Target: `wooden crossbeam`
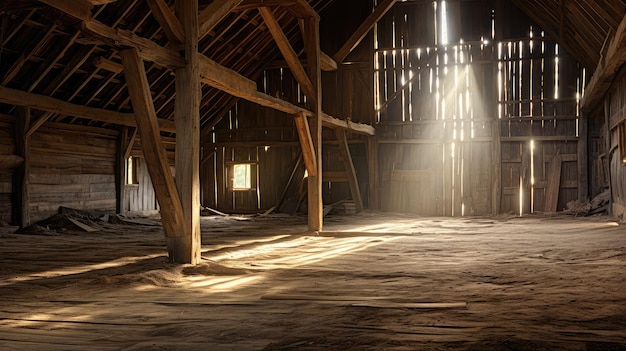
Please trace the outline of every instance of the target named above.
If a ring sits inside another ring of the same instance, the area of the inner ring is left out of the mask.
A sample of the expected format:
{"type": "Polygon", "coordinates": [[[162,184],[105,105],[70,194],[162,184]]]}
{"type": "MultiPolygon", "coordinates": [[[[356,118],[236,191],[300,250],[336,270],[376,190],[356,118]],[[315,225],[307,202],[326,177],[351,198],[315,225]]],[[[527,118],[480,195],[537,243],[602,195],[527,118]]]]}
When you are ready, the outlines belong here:
{"type": "Polygon", "coordinates": [[[118,74],[122,72],[124,67],[120,64],[116,62],[110,60],[103,57],[96,57],[93,61],[93,65],[98,68],[101,69],[118,74]]]}
{"type": "Polygon", "coordinates": [[[207,35],[224,17],[242,2],[242,0],[213,0],[199,15],[199,39],[201,39],[207,35]]]}
{"type": "Polygon", "coordinates": [[[122,59],[128,90],[130,95],[143,148],[143,152],[147,166],[161,210],[161,214],[165,235],[169,237],[179,237],[184,235],[185,228],[184,223],[183,210],[180,199],[169,165],[166,153],[161,140],[156,116],[143,61],[142,61],[136,48],[121,50],[120,55],[122,59]]]}
{"type": "Polygon", "coordinates": [[[307,171],[310,176],[315,176],[318,174],[317,159],[315,152],[315,148],[312,140],[309,126],[306,115],[303,113],[299,113],[294,116],[296,126],[299,137],[303,157],[307,171]]]}
{"type": "Polygon", "coordinates": [[[393,6],[398,0],[382,0],[380,4],[375,9],[365,20],[342,46],[333,57],[337,63],[341,63],[359,44],[373,27],[393,6]]]}
{"type": "Polygon", "coordinates": [[[598,105],[610,87],[615,75],[619,69],[626,61],[626,16],[624,16],[613,38],[610,42],[605,55],[600,59],[592,77],[587,86],[581,102],[581,108],[587,111],[591,111],[594,107],[598,105]]]}
{"type": "MultiPolygon", "coordinates": [[[[79,117],[102,122],[133,127],[137,127],[134,114],[124,113],[96,108],[70,103],[65,101],[42,95],[25,92],[18,90],[0,86],[0,102],[20,106],[28,106],[35,109],[56,113],[63,115],[79,117]]],[[[168,120],[160,119],[158,121],[160,129],[167,132],[176,132],[174,123],[168,120]]]]}
{"type": "Polygon", "coordinates": [[[101,40],[104,44],[121,49],[129,47],[137,48],[143,60],[153,62],[156,64],[173,69],[180,68],[185,66],[185,60],[175,51],[163,47],[148,39],[140,37],[128,30],[116,29],[110,27],[96,20],[91,19],[82,21],[82,33],[93,36],[101,40]]]}
{"type": "Polygon", "coordinates": [[[146,0],[155,18],[160,25],[170,42],[178,44],[184,42],[184,31],[183,26],[164,0],[146,0]]]}
{"type": "Polygon", "coordinates": [[[289,41],[269,8],[265,7],[260,7],[259,10],[269,31],[274,39],[296,80],[300,85],[308,97],[312,99],[316,99],[316,93],[313,86],[289,41]]]}

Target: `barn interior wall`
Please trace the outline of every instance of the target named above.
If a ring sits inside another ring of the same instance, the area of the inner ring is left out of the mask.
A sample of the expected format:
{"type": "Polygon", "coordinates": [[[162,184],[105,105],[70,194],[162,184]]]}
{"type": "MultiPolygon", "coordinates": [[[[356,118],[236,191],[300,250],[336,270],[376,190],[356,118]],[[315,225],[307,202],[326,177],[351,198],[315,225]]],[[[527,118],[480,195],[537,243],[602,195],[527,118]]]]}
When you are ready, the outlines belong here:
{"type": "Polygon", "coordinates": [[[599,112],[591,116],[593,128],[592,133],[595,141],[590,163],[594,176],[593,187],[596,194],[609,188],[611,197],[610,210],[611,214],[622,221],[626,216],[626,118],[623,111],[626,106],[626,69],[622,68],[606,96],[604,105],[599,112]]]}
{"type": "MultiPolygon", "coordinates": [[[[115,156],[118,131],[75,125],[70,125],[46,122],[30,136],[30,161],[28,183],[30,222],[35,222],[57,213],[60,206],[84,210],[93,210],[109,212],[116,212],[115,169],[115,156]]],[[[0,206],[2,210],[1,218],[5,221],[15,224],[19,223],[16,213],[18,184],[13,170],[0,174],[0,206]]],[[[1,128],[0,136],[1,154],[6,155],[16,155],[14,132],[15,117],[3,115],[0,119],[1,128]]]]}
{"type": "Polygon", "coordinates": [[[428,215],[481,215],[504,212],[517,214],[561,210],[571,201],[579,198],[579,123],[578,100],[584,84],[583,68],[561,48],[545,36],[542,30],[512,5],[504,6],[502,2],[476,0],[457,2],[400,2],[377,25],[375,72],[376,108],[379,112],[377,129],[381,178],[382,209],[428,215]]]}

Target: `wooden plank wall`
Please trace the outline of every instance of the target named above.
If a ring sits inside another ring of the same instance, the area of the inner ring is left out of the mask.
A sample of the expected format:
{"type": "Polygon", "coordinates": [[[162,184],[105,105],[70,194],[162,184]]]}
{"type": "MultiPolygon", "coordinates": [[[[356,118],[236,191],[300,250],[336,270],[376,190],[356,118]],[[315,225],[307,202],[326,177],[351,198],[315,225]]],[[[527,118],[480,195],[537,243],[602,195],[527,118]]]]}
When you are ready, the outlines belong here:
{"type": "Polygon", "coordinates": [[[376,90],[376,107],[380,110],[378,130],[383,209],[430,215],[482,215],[493,213],[494,174],[490,172],[496,159],[501,159],[501,203],[496,212],[527,213],[544,210],[547,184],[553,177],[548,171],[551,158],[558,153],[562,160],[557,209],[563,209],[567,202],[578,198],[578,107],[577,95],[582,89],[582,68],[562,50],[558,52],[555,44],[542,37],[541,29],[534,27],[534,39],[529,35],[532,22],[518,11],[509,9],[496,16],[497,28],[505,28],[512,20],[520,30],[495,34],[505,38],[498,45],[491,37],[491,1],[447,2],[448,24],[448,42],[457,44],[442,45],[441,3],[437,9],[432,3],[399,3],[378,24],[375,70],[376,90]],[[421,195],[424,187],[434,188],[434,197],[421,195]],[[429,171],[434,177],[425,176],[429,171]]]}
{"type": "Polygon", "coordinates": [[[158,211],[160,208],[156,199],[156,195],[150,178],[145,160],[141,157],[135,156],[132,161],[137,163],[136,170],[137,184],[126,184],[124,189],[125,193],[123,208],[124,212],[137,213],[144,213],[154,211],[158,211]]]}
{"type": "Polygon", "coordinates": [[[482,43],[479,34],[488,19],[489,9],[479,2],[469,4],[448,2],[449,19],[454,22],[448,33],[450,42],[460,42],[461,29],[468,31],[463,45],[437,45],[441,38],[435,22],[439,13],[432,3],[403,3],[393,8],[378,25],[378,46],[374,73],[377,80],[377,106],[380,110],[378,132],[380,168],[382,181],[382,209],[387,210],[432,215],[491,214],[491,192],[492,176],[489,171],[493,157],[492,132],[494,119],[492,111],[493,69],[491,60],[493,47],[482,43]],[[461,18],[460,13],[466,10],[476,13],[474,24],[461,18]]]}
{"type": "MultiPolygon", "coordinates": [[[[4,170],[0,169],[0,219],[8,223],[15,222],[13,217],[14,205],[13,185],[14,181],[14,170],[4,170]]],[[[15,155],[16,151],[14,137],[13,139],[14,129],[14,117],[0,114],[0,155],[15,155]]]]}
{"type": "Polygon", "coordinates": [[[30,208],[32,220],[36,221],[47,217],[58,212],[59,206],[88,210],[115,212],[116,206],[115,179],[115,155],[118,132],[105,129],[53,123],[45,123],[31,136],[31,163],[30,182],[31,186],[30,193],[31,198],[30,208]]]}
{"type": "Polygon", "coordinates": [[[606,116],[597,116],[600,120],[604,119],[597,134],[603,135],[602,139],[606,142],[599,158],[593,161],[604,165],[608,172],[606,181],[610,183],[611,199],[611,206],[610,211],[613,216],[623,220],[626,216],[626,164],[622,157],[626,152],[626,105],[626,69],[622,68],[617,77],[612,88],[606,98],[606,116]]]}
{"type": "Polygon", "coordinates": [[[498,47],[498,74],[502,87],[499,92],[497,112],[501,122],[502,160],[502,198],[501,211],[520,214],[538,211],[553,211],[546,208],[546,193],[550,183],[558,184],[557,202],[556,210],[563,210],[569,201],[578,199],[579,175],[578,177],[579,119],[577,93],[581,93],[583,71],[579,64],[553,42],[541,37],[541,29],[533,27],[533,37],[505,41],[498,47]],[[550,174],[550,163],[557,153],[562,158],[561,174],[556,175],[550,174]]]}

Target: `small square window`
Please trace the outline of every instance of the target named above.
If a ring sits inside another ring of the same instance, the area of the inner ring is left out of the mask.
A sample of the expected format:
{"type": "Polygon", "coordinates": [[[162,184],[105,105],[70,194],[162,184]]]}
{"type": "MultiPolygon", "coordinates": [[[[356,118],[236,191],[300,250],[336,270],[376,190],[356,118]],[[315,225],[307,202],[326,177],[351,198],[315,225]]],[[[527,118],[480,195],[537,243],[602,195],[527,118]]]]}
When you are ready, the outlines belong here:
{"type": "Polygon", "coordinates": [[[233,167],[233,190],[248,190],[252,188],[251,175],[251,164],[235,164],[233,167]]]}

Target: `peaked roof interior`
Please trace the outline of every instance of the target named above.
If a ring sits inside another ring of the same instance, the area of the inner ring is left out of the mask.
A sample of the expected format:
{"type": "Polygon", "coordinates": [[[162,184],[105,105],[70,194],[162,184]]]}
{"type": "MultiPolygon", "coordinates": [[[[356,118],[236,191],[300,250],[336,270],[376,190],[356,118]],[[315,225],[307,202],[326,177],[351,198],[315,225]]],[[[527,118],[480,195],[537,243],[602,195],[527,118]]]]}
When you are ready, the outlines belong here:
{"type": "MultiPolygon", "coordinates": [[[[46,5],[45,1],[23,0],[5,0],[0,3],[0,86],[53,97],[76,104],[123,112],[131,112],[130,99],[125,88],[123,72],[117,49],[81,31],[81,21],[46,5]]],[[[619,0],[510,0],[543,28],[548,36],[552,37],[589,70],[593,71],[602,56],[603,49],[617,30],[626,11],[626,2],[619,0]]],[[[200,42],[200,51],[208,57],[248,78],[255,80],[269,63],[281,56],[256,7],[260,4],[287,4],[288,2],[249,0],[243,2],[220,21],[200,42]]],[[[144,0],[89,0],[95,5],[91,11],[93,19],[113,28],[129,31],[140,37],[147,38],[164,47],[172,46],[144,0]]],[[[173,74],[169,69],[147,62],[146,68],[158,117],[173,120],[175,88],[173,74]]],[[[213,88],[204,85],[201,112],[202,127],[210,126],[231,107],[236,98],[213,88]]],[[[297,19],[287,7],[273,6],[274,14],[296,50],[302,49],[301,37],[297,19]]],[[[113,125],[55,113],[45,117],[52,121],[109,127],[113,125]]],[[[310,5],[322,16],[334,0],[309,0],[310,5]]],[[[9,113],[15,107],[1,104],[0,112],[9,113]]],[[[214,1],[200,0],[200,12],[214,1]]],[[[168,5],[173,6],[174,0],[168,0],[168,5]]]]}

